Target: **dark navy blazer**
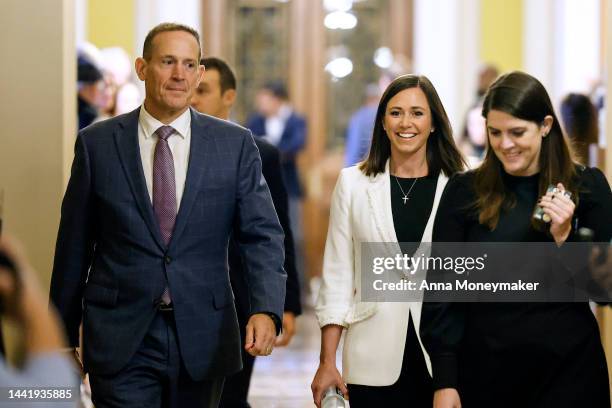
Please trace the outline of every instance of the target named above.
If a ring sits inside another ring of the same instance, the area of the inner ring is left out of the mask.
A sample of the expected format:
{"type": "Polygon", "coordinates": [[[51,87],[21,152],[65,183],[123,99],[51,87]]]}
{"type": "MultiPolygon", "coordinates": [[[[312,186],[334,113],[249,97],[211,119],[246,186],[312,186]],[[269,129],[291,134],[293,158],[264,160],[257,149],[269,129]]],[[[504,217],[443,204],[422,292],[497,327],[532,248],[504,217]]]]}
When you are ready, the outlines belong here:
{"type": "Polygon", "coordinates": [[[111,375],[119,371],[131,358],[141,343],[156,313],[156,307],[167,280],[172,297],[180,350],[186,369],[194,380],[224,376],[240,370],[240,339],[228,270],[228,239],[233,228],[238,228],[239,247],[246,261],[252,312],[272,312],[281,318],[283,311],[286,275],[283,269],[283,234],[272,203],[267,185],[261,182],[261,161],[250,131],[239,126],[191,111],[191,147],[185,188],[171,241],[167,248],[163,243],[147,189],[141,162],[138,140],[139,108],[130,113],[97,123],[82,130],[77,137],[72,173],[63,202],[52,277],[50,296],[64,319],[71,347],[77,345],[79,325],[83,317],[84,363],[88,372],[101,375],[111,375]]]}
{"type": "MultiPolygon", "coordinates": [[[[302,192],[295,160],[296,155],[305,146],[307,127],[306,120],[295,112],[292,112],[286,122],[281,138],[277,147],[281,153],[281,164],[283,172],[283,177],[289,197],[302,197],[302,192]]],[[[266,135],[265,124],[265,117],[257,113],[249,118],[246,126],[252,131],[254,135],[260,137],[266,135]]]]}
{"type": "MultiPolygon", "coordinates": [[[[260,138],[256,138],[255,142],[260,154],[262,162],[262,173],[269,188],[278,218],[285,235],[284,245],[285,251],[284,269],[287,274],[285,304],[283,309],[287,312],[291,312],[296,316],[301,314],[300,288],[298,272],[296,268],[294,239],[290,226],[287,192],[282,177],[279,152],[277,148],[260,138]]],[[[229,261],[230,279],[235,297],[239,320],[246,320],[251,312],[251,306],[249,301],[247,276],[243,270],[249,266],[244,264],[236,241],[231,239],[229,249],[229,261]]]]}

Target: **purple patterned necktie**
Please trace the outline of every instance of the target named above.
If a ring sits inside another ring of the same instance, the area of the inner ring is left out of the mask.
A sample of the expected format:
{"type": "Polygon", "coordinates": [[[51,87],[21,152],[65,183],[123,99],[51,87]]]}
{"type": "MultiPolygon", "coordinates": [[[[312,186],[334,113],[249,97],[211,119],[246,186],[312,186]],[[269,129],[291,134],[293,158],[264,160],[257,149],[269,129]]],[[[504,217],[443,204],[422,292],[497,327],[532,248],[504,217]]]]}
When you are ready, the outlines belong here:
{"type": "MultiPolygon", "coordinates": [[[[161,234],[165,244],[168,245],[170,241],[175,223],[177,212],[177,206],[174,165],[172,153],[168,144],[168,137],[172,135],[175,130],[170,126],[163,126],[154,131],[158,138],[154,153],[153,172],[153,207],[160,229],[161,234]]],[[[162,295],[162,299],[166,304],[170,304],[171,300],[167,285],[162,295]]]]}

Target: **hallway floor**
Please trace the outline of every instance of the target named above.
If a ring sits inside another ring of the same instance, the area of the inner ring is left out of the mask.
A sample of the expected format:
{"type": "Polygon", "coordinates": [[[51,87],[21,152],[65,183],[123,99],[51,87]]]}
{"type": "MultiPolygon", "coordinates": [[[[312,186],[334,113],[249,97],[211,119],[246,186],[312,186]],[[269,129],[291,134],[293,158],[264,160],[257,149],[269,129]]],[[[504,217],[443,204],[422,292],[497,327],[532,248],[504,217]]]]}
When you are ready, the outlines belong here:
{"type": "Polygon", "coordinates": [[[320,331],[314,313],[308,310],[297,319],[297,333],[287,348],[276,348],[269,358],[257,358],[251,384],[249,398],[252,408],[314,408],[310,386],[313,377],[318,365],[320,344],[320,331]]]}

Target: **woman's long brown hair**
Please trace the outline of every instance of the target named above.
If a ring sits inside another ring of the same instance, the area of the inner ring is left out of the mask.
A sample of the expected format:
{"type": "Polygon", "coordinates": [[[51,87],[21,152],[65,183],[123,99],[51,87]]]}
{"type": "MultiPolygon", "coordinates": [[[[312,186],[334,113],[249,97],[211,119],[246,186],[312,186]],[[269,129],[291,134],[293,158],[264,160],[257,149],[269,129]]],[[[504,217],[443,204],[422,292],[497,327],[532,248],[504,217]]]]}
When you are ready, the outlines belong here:
{"type": "MultiPolygon", "coordinates": [[[[537,79],[523,72],[515,71],[498,78],[491,86],[485,96],[482,113],[485,119],[491,110],[501,111],[520,119],[542,125],[546,116],[553,116],[553,124],[547,136],[543,138],[539,158],[539,196],[544,195],[549,184],[563,183],[564,187],[576,197],[576,168],[572,158],[571,150],[563,133],[547,91],[537,79]]],[[[494,231],[498,223],[501,211],[511,209],[516,203],[516,198],[506,187],[502,179],[503,165],[489,146],[482,164],[475,172],[476,205],[479,215],[479,222],[494,231]]]]}
{"type": "Polygon", "coordinates": [[[385,171],[385,165],[391,154],[390,142],[383,127],[383,122],[388,102],[393,96],[406,89],[418,87],[423,91],[429,104],[432,117],[432,123],[434,130],[430,135],[427,142],[426,158],[430,175],[441,171],[448,177],[463,170],[465,166],[465,162],[453,139],[451,126],[441,101],[434,87],[426,77],[421,75],[404,75],[395,79],[385,90],[378,107],[374,127],[372,140],[368,156],[364,161],[359,164],[359,169],[367,176],[374,176],[385,171]]]}

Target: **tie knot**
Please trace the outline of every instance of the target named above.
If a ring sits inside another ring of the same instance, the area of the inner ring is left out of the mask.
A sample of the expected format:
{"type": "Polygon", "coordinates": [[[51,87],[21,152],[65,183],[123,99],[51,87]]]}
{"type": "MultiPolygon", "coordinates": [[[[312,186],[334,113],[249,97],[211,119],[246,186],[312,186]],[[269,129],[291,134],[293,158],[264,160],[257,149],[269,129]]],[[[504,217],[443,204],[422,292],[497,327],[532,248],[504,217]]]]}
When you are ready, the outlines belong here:
{"type": "Polygon", "coordinates": [[[172,126],[162,126],[156,130],[155,133],[159,138],[163,140],[167,140],[168,137],[173,134],[175,130],[172,126]]]}

